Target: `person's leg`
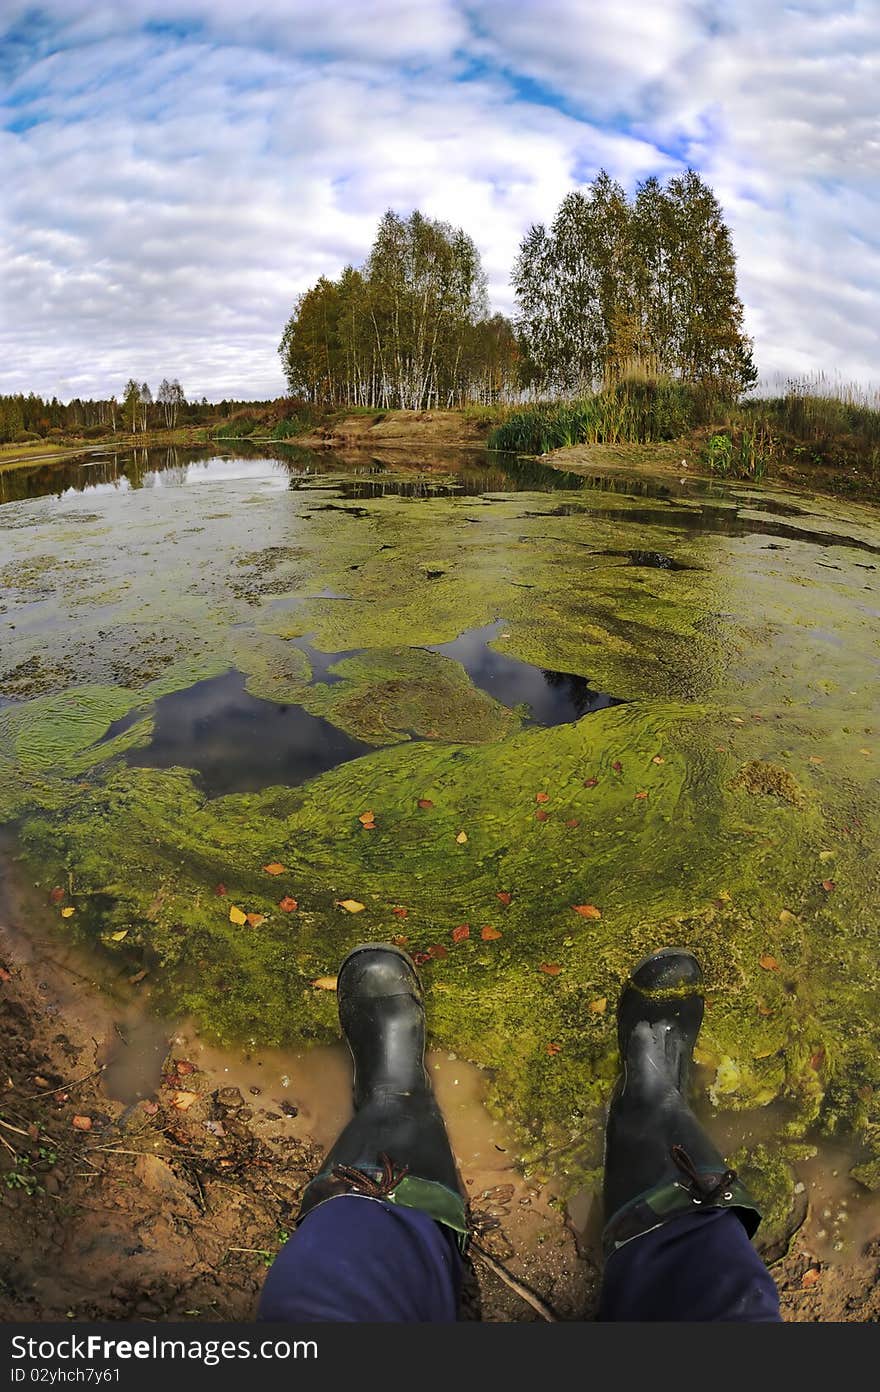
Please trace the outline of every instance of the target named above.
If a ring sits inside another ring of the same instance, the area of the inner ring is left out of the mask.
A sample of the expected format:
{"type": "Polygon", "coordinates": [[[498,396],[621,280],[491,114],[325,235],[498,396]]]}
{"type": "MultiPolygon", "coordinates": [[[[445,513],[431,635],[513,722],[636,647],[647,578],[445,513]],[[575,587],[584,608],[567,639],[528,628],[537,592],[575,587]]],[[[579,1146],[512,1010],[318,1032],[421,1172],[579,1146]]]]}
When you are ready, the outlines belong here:
{"type": "Polygon", "coordinates": [[[419,979],[410,958],[394,946],[375,944],[357,948],[342,962],[337,983],[340,1022],[354,1062],[354,1116],[327,1155],[321,1172],[305,1189],[296,1232],[279,1255],[267,1279],[259,1310],[260,1319],[373,1321],[448,1320],[455,1317],[467,1228],[465,1200],[442,1116],[424,1066],[425,1018],[419,979]]]}
{"type": "Polygon", "coordinates": [[[618,1320],[779,1320],[776,1287],[749,1241],[761,1218],[753,1199],[727,1165],[690,1108],[687,1093],[693,1052],[703,1015],[702,974],[696,960],[686,952],[669,948],[644,959],[633,971],[618,1005],[618,1034],[622,1072],[611,1101],[606,1132],[604,1201],[606,1266],[599,1318],[618,1320]]]}

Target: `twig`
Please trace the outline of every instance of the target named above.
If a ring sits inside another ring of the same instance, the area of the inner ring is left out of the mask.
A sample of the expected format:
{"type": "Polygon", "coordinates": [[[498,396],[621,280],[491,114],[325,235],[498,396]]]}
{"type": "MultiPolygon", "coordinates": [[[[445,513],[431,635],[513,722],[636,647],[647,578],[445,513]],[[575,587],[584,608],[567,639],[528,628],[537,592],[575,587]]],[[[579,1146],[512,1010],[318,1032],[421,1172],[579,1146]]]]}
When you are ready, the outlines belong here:
{"type": "Polygon", "coordinates": [[[30,1138],[27,1131],[15,1126],[0,1118],[0,1125],[9,1130],[24,1137],[30,1138]]]}
{"type": "Polygon", "coordinates": [[[473,1241],[470,1248],[480,1260],[505,1284],[524,1301],[536,1311],[541,1318],[548,1322],[558,1322],[558,1318],[548,1306],[533,1292],[527,1287],[516,1279],[504,1266],[486,1252],[477,1242],[473,1241]]]}
{"type": "Polygon", "coordinates": [[[68,1082],[63,1083],[57,1087],[44,1090],[35,1094],[24,1095],[20,1100],[35,1100],[40,1098],[49,1097],[63,1091],[68,1091],[92,1079],[105,1071],[106,1064],[102,1064],[96,1069],[81,1078],[68,1082]]]}

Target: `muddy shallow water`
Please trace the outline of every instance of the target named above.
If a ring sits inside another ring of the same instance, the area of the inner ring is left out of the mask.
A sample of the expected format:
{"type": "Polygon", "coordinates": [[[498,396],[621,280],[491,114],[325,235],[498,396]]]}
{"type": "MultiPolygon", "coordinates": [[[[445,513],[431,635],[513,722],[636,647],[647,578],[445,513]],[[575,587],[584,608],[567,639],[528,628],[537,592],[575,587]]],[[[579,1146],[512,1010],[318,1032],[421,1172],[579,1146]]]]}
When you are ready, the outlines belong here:
{"type": "Polygon", "coordinates": [[[710,995],[699,1060],[707,1108],[721,1117],[771,1118],[769,1129],[733,1128],[739,1161],[781,1223],[816,1144],[842,1146],[861,1189],[880,1180],[880,1028],[878,1022],[878,645],[880,523],[869,509],[752,488],[562,473],[538,463],[467,453],[394,461],[249,449],[239,456],[182,450],[120,454],[0,475],[0,818],[9,828],[19,877],[39,886],[41,919],[143,991],[163,1018],[196,1020],[204,1047],[297,1050],[335,1037],[333,994],[312,987],[356,940],[402,938],[421,961],[438,1058],[451,1053],[484,1069],[490,1107],[517,1131],[522,1157],[574,1192],[594,1184],[601,1157],[595,1121],[614,1075],[614,1002],[629,965],[651,947],[680,941],[701,957],[710,995]]]}

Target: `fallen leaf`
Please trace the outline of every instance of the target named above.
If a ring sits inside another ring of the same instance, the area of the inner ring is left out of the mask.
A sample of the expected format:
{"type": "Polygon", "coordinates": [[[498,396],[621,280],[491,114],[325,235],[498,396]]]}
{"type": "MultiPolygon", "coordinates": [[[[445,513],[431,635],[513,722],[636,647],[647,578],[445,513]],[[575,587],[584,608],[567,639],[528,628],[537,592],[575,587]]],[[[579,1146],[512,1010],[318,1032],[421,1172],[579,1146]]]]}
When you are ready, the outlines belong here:
{"type": "Polygon", "coordinates": [[[247,914],[233,904],[229,911],[229,921],[239,926],[244,925],[247,921],[247,914]]]}
{"type": "Polygon", "coordinates": [[[550,976],[558,976],[562,970],[561,965],[554,963],[542,963],[539,968],[541,972],[550,976]]]}
{"type": "Polygon", "coordinates": [[[392,912],[398,919],[404,919],[408,917],[408,910],[404,907],[398,906],[392,908],[392,912]]]}
{"type": "Polygon", "coordinates": [[[134,985],[138,984],[146,978],[149,974],[147,969],[142,969],[128,978],[128,983],[134,985]]]}
{"type": "Polygon", "coordinates": [[[197,1099],[199,1095],[191,1091],[179,1090],[173,1093],[170,1099],[170,1105],[178,1111],[187,1111],[197,1099]]]}
{"type": "Polygon", "coordinates": [[[196,1065],[188,1060],[175,1060],[175,1069],[178,1075],[185,1076],[193,1073],[197,1071],[196,1065]]]}
{"type": "Polygon", "coordinates": [[[285,868],[280,862],[270,862],[262,867],[265,872],[272,876],[276,876],[285,872],[285,868]]]}
{"type": "Polygon", "coordinates": [[[540,804],[544,804],[550,801],[550,795],[545,792],[538,792],[535,796],[535,801],[540,804]]]}
{"type": "Polygon", "coordinates": [[[820,1046],[810,1057],[810,1067],[815,1071],[819,1071],[822,1067],[825,1061],[826,1055],[826,1051],[824,1047],[820,1046]]]}
{"type": "Polygon", "coordinates": [[[551,1042],[546,1045],[546,1053],[551,1057],[560,1053],[562,1047],[559,1043],[551,1042]]]}
{"type": "Polygon", "coordinates": [[[574,912],[586,918],[596,920],[601,919],[602,915],[600,910],[595,906],[591,904],[584,904],[572,906],[574,912]]]}
{"type": "Polygon", "coordinates": [[[665,757],[657,755],[652,758],[652,762],[656,765],[661,765],[665,764],[665,757]]]}
{"type": "Polygon", "coordinates": [[[434,807],[434,803],[430,799],[424,798],[420,798],[417,802],[418,807],[423,810],[429,810],[434,807]]]}
{"type": "Polygon", "coordinates": [[[771,971],[777,971],[779,967],[777,959],[770,954],[763,954],[759,959],[759,964],[764,970],[771,971]]]}
{"type": "Polygon", "coordinates": [[[836,888],[836,881],[830,879],[822,880],[822,887],[828,894],[836,888]]]}
{"type": "Polygon", "coordinates": [[[757,1006],[758,1012],[762,1017],[770,1017],[773,1013],[772,1009],[766,1005],[763,1001],[759,1001],[757,1006]]]}
{"type": "Polygon", "coordinates": [[[817,1284],[821,1278],[821,1273],[819,1269],[815,1268],[809,1268],[804,1274],[801,1280],[801,1284],[802,1288],[807,1289],[817,1284]]]}
{"type": "Polygon", "coordinates": [[[468,840],[468,837],[465,831],[461,830],[457,835],[455,839],[458,844],[466,844],[468,840]]]}
{"type": "Polygon", "coordinates": [[[824,763],[824,758],[817,756],[809,756],[808,763],[816,765],[820,765],[824,763]]]}
{"type": "Polygon", "coordinates": [[[113,941],[118,942],[125,939],[129,930],[125,929],[110,934],[110,939],[113,941]]]}
{"type": "Polygon", "coordinates": [[[73,1128],[82,1131],[88,1131],[92,1129],[92,1118],[86,1115],[73,1115],[71,1122],[73,1128]]]}
{"type": "Polygon", "coordinates": [[[67,919],[74,915],[75,911],[75,907],[69,906],[61,909],[61,917],[67,919]]]}
{"type": "Polygon", "coordinates": [[[283,911],[288,913],[296,911],[298,907],[298,901],[286,894],[279,902],[278,907],[283,911]]]}
{"type": "Polygon", "coordinates": [[[54,887],[49,894],[49,898],[50,902],[55,903],[61,902],[65,896],[65,892],[63,888],[59,887],[54,887]]]}
{"type": "Polygon", "coordinates": [[[432,946],[428,949],[428,953],[431,958],[438,960],[442,960],[448,956],[448,950],[445,945],[437,944],[432,946]]]}
{"type": "Polygon", "coordinates": [[[337,976],[333,975],[320,976],[311,982],[312,986],[317,989],[333,991],[337,990],[337,976]]]}
{"type": "Polygon", "coordinates": [[[247,922],[252,928],[256,928],[266,921],[266,915],[254,912],[249,912],[246,916],[247,922]]]}
{"type": "Polygon", "coordinates": [[[508,906],[511,902],[512,896],[509,892],[499,891],[495,893],[497,898],[503,905],[508,906]]]}
{"type": "Polygon", "coordinates": [[[607,997],[603,996],[594,1000],[589,1003],[588,1008],[589,1012],[595,1014],[600,1015],[605,1013],[607,1006],[607,997]]]}
{"type": "Polygon", "coordinates": [[[872,750],[868,748],[861,748],[858,752],[862,755],[868,757],[872,756],[872,750]]]}
{"type": "Polygon", "coordinates": [[[0,981],[5,982],[9,982],[12,978],[12,974],[4,967],[0,967],[0,981]]]}
{"type": "Polygon", "coordinates": [[[549,819],[549,815],[546,811],[542,809],[538,809],[535,814],[536,819],[540,822],[545,822],[549,819]]]}
{"type": "Polygon", "coordinates": [[[576,828],[580,826],[580,820],[576,818],[572,818],[567,820],[565,824],[567,828],[576,828]]]}
{"type": "Polygon", "coordinates": [[[727,903],[731,902],[731,896],[730,892],[726,889],[722,889],[719,893],[718,897],[720,901],[727,903]]]}
{"type": "Polygon", "coordinates": [[[412,954],[412,961],[418,966],[424,965],[432,961],[430,953],[425,951],[417,951],[412,954]]]}
{"type": "Polygon", "coordinates": [[[481,928],[481,940],[488,941],[496,940],[502,937],[501,931],[490,925],[486,925],[481,928]]]}
{"type": "Polygon", "coordinates": [[[159,1108],[158,1104],[154,1101],[143,1101],[141,1104],[142,1111],[148,1115],[157,1115],[159,1108]]]}
{"type": "Polygon", "coordinates": [[[583,781],[583,786],[587,788],[591,788],[597,786],[599,780],[595,777],[591,777],[583,781]]]}
{"type": "Polygon", "coordinates": [[[375,814],[373,810],[369,810],[359,815],[358,820],[365,828],[372,828],[375,824],[375,814]]]}
{"type": "Polygon", "coordinates": [[[409,940],[407,935],[395,935],[391,940],[393,944],[399,947],[407,946],[409,940]]]}
{"type": "Polygon", "coordinates": [[[470,924],[462,924],[453,929],[451,934],[453,942],[457,943],[469,939],[470,935],[470,924]]]}
{"type": "Polygon", "coordinates": [[[337,905],[352,914],[360,912],[365,909],[365,905],[362,903],[353,899],[347,899],[342,901],[336,901],[337,905]]]}
{"type": "Polygon", "coordinates": [[[216,885],[215,891],[215,895],[222,897],[226,896],[227,892],[227,886],[221,882],[216,885]]]}
{"type": "Polygon", "coordinates": [[[835,854],[834,850],[823,850],[819,852],[819,857],[820,862],[825,863],[833,859],[835,854]]]}
{"type": "Polygon", "coordinates": [[[739,717],[732,717],[732,723],[739,725],[744,725],[745,723],[744,719],[739,717]]]}
{"type": "Polygon", "coordinates": [[[635,799],[640,800],[644,800],[648,798],[648,791],[644,790],[635,793],[635,799]]]}
{"type": "Polygon", "coordinates": [[[623,768],[622,764],[619,760],[615,760],[611,765],[612,769],[616,773],[621,773],[623,768]]]}

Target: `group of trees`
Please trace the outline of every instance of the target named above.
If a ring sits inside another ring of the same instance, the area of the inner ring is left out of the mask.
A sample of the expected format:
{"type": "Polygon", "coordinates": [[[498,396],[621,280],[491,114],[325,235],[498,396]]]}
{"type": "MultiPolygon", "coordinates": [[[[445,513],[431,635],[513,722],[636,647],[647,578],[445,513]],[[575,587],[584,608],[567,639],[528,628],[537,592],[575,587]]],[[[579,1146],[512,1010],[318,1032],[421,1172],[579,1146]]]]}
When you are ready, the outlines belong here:
{"type": "Polygon", "coordinates": [[[210,405],[204,397],[201,403],[188,404],[179,381],[163,379],[154,401],[148,383],[138,384],[131,378],[125,386],[121,406],[116,396],[98,400],[74,398],[65,405],[55,397],[47,400],[33,393],[0,396],[0,442],[14,441],[20,437],[75,436],[96,437],[124,430],[134,434],[163,426],[170,429],[183,422],[183,411],[187,416],[186,424],[199,424],[222,418],[235,402],[210,405]]]}
{"type": "MultiPolygon", "coordinates": [[[[124,390],[122,412],[123,423],[131,433],[146,432],[150,425],[151,408],[154,404],[152,393],[148,383],[139,384],[133,379],[129,379],[124,390]]],[[[178,379],[170,383],[164,378],[158,389],[155,405],[161,409],[165,427],[172,430],[176,425],[181,408],[186,405],[186,398],[178,379]]]]}
{"type": "Polygon", "coordinates": [[[411,409],[447,408],[471,401],[497,401],[518,391],[518,348],[512,324],[499,314],[488,318],[485,278],[476,246],[464,231],[414,212],[406,219],[389,210],[382,218],[367,262],[360,270],[348,265],[336,281],[323,277],[296,301],[279,349],[291,394],[315,404],[411,409]]]}
{"type": "Polygon", "coordinates": [[[582,395],[601,383],[614,383],[634,370],[681,381],[732,399],[756,382],[750,341],[743,332],[743,308],[737,294],[735,258],[730,233],[713,192],[693,170],[670,179],[664,188],[655,177],[640,184],[631,202],[622,187],[602,171],[588,189],[567,194],[550,226],[534,225],[522,241],[512,276],[518,304],[517,326],[531,381],[539,394],[566,397],[582,395]]]}
{"type": "Polygon", "coordinates": [[[515,321],[487,314],[485,278],[475,244],[464,231],[414,212],[405,219],[390,211],[383,216],[368,260],[360,270],[348,265],[336,281],[323,277],[296,301],[279,348],[291,394],[317,404],[413,409],[539,397],[576,397],[633,374],[672,378],[732,399],[757,380],[736,287],[736,266],[730,233],[714,193],[693,170],[662,184],[654,177],[639,185],[632,199],[602,170],[588,188],[568,194],[549,227],[533,225],[521,243],[512,274],[517,304],[515,321]]]}

